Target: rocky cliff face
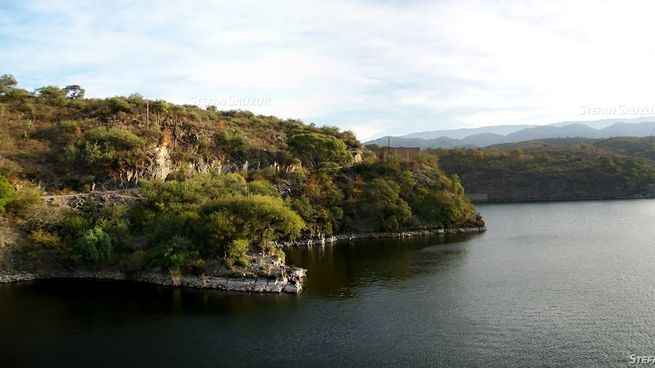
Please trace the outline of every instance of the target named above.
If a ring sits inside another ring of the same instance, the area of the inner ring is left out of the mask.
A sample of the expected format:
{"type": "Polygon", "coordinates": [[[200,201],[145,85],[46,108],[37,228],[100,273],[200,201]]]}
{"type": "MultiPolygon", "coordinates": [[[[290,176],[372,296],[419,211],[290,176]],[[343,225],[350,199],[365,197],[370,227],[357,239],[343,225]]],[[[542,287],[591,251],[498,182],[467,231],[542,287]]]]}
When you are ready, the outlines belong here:
{"type": "Polygon", "coordinates": [[[152,179],[165,180],[172,171],[172,164],[167,146],[162,146],[155,149],[154,159],[150,169],[149,176],[152,179]]]}

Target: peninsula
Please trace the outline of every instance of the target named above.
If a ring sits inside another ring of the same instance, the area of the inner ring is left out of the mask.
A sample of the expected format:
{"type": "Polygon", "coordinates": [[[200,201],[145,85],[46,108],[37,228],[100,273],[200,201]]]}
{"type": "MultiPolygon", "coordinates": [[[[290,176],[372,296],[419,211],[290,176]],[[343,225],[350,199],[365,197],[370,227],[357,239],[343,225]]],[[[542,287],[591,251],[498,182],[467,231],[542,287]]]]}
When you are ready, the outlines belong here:
{"type": "Polygon", "coordinates": [[[81,86],[43,87],[32,92],[19,88],[12,75],[0,76],[0,176],[0,283],[39,278],[74,277],[131,280],[162,284],[247,291],[299,292],[306,271],[285,265],[284,245],[368,236],[408,236],[457,231],[484,231],[484,222],[468,199],[457,176],[448,176],[438,167],[435,155],[418,154],[409,159],[368,151],[351,132],[242,111],[220,111],[214,106],[175,105],[162,100],[148,101],[136,93],[127,97],[85,98],[81,86]]]}

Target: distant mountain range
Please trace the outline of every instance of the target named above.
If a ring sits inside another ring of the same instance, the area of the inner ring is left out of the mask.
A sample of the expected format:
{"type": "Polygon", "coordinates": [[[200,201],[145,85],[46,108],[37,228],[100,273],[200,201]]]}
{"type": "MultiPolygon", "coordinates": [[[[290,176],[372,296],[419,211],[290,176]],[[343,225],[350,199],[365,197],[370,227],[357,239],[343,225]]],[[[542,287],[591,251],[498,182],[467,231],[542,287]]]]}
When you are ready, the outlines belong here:
{"type": "Polygon", "coordinates": [[[551,138],[589,138],[596,139],[613,137],[630,136],[640,137],[647,136],[655,136],[655,117],[642,117],[633,119],[609,119],[593,121],[575,122],[562,122],[549,125],[502,125],[477,128],[469,128],[420,132],[394,137],[383,137],[364,143],[385,146],[389,144],[394,147],[448,148],[463,147],[482,147],[500,144],[551,138]]]}

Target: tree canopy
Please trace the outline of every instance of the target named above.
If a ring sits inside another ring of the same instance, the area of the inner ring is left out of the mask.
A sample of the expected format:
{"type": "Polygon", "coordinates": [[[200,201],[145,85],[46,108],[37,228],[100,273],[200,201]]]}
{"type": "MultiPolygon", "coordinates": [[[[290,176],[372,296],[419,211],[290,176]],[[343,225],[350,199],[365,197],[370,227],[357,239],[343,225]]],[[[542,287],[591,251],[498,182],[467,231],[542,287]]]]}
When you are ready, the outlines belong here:
{"type": "Polygon", "coordinates": [[[293,153],[303,161],[308,163],[313,166],[317,165],[318,163],[329,162],[345,165],[352,162],[352,157],[349,153],[346,144],[341,140],[333,136],[316,133],[302,133],[291,136],[288,142],[289,146],[293,153]]]}

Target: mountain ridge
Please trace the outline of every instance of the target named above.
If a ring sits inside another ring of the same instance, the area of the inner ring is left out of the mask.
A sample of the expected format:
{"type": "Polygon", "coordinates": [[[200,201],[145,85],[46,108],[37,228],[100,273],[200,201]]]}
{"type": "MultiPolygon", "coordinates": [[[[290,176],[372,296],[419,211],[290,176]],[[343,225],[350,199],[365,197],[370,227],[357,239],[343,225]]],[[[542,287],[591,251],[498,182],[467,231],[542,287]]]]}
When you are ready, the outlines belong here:
{"type": "Polygon", "coordinates": [[[608,119],[585,122],[578,122],[558,123],[546,125],[504,125],[476,128],[467,128],[414,133],[401,136],[387,136],[366,142],[365,144],[376,144],[382,146],[389,144],[393,146],[414,146],[424,148],[486,147],[493,145],[541,139],[558,138],[594,138],[594,139],[631,136],[640,137],[655,135],[655,117],[643,117],[633,119],[608,119]],[[505,135],[497,132],[507,132],[505,135]]]}

